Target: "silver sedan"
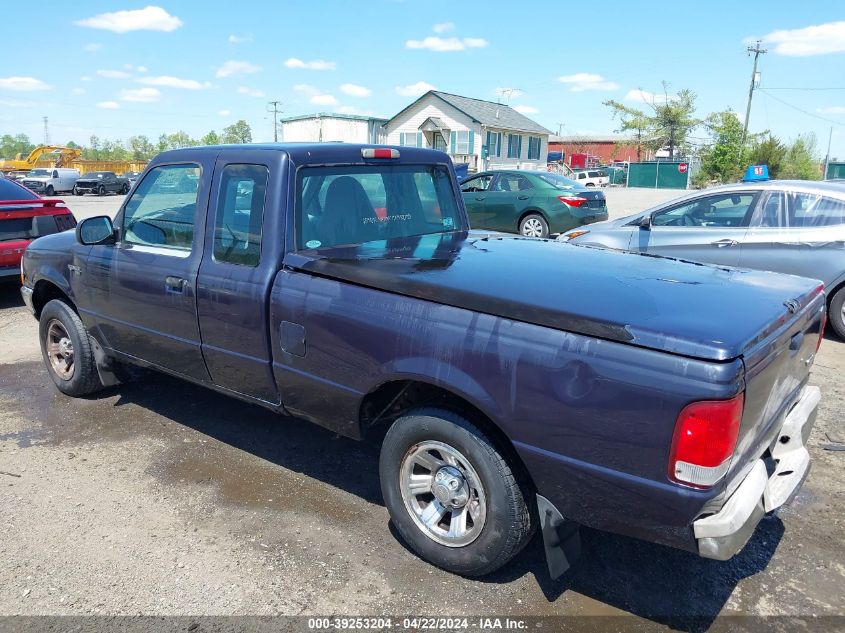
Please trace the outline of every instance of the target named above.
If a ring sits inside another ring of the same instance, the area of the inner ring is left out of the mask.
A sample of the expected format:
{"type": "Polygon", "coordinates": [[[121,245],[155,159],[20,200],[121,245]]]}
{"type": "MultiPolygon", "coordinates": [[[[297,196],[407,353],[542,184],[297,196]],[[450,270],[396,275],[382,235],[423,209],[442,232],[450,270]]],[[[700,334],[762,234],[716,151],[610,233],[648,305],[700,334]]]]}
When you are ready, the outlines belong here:
{"type": "Polygon", "coordinates": [[[774,271],[818,279],[824,282],[828,296],[828,316],[830,325],[840,338],[845,339],[845,184],[832,182],[786,181],[768,181],[728,185],[698,191],[635,215],[574,229],[557,238],[563,241],[667,256],[722,265],[774,271]]]}

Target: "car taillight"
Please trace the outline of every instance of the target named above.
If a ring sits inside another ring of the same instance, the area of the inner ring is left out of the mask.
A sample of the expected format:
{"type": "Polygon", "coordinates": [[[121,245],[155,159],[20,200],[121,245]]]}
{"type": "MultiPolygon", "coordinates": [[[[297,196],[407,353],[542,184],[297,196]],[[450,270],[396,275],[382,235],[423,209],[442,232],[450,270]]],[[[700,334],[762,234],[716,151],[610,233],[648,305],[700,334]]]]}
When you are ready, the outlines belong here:
{"type": "Polygon", "coordinates": [[[584,205],[588,202],[588,199],[578,196],[566,197],[568,196],[557,196],[558,200],[563,203],[571,207],[580,207],[584,205]]]}
{"type": "Polygon", "coordinates": [[[395,149],[385,148],[363,148],[361,151],[363,158],[392,159],[398,159],[400,155],[399,151],[395,149]]]}
{"type": "Polygon", "coordinates": [[[716,484],[727,472],[737,440],[743,411],[744,395],[741,393],[730,400],[716,401],[700,401],[689,404],[681,412],[677,419],[669,459],[669,477],[676,482],[698,488],[709,488],[716,484]]]}

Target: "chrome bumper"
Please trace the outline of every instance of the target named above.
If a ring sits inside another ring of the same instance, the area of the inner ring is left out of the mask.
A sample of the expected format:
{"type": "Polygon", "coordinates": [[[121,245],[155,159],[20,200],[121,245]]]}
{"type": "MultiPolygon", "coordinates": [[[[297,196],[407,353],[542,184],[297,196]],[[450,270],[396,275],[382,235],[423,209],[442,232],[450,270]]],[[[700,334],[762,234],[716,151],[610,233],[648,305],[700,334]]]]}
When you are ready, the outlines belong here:
{"type": "Polygon", "coordinates": [[[791,501],[800,488],[809,471],[810,459],[806,444],[817,414],[820,392],[818,387],[808,386],[803,389],[798,401],[786,418],[771,453],[776,465],[774,474],[768,476],[765,462],[759,458],[744,480],[718,513],[697,520],[692,524],[700,555],[704,557],[719,560],[727,560],[740,551],[747,542],[763,515],[774,510],[791,501]]]}
{"type": "Polygon", "coordinates": [[[21,294],[25,304],[34,316],[35,312],[33,305],[33,289],[26,286],[21,286],[21,294]]]}

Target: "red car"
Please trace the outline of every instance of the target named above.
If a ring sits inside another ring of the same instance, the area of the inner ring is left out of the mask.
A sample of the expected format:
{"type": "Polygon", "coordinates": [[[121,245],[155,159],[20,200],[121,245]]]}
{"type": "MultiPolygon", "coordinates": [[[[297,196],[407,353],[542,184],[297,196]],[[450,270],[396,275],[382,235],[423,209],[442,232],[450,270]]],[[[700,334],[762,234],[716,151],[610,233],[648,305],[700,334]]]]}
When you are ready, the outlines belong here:
{"type": "Polygon", "coordinates": [[[29,243],[38,237],[71,229],[76,226],[76,220],[63,201],[55,199],[44,199],[16,182],[0,177],[0,282],[20,278],[20,262],[24,252],[29,243]]]}

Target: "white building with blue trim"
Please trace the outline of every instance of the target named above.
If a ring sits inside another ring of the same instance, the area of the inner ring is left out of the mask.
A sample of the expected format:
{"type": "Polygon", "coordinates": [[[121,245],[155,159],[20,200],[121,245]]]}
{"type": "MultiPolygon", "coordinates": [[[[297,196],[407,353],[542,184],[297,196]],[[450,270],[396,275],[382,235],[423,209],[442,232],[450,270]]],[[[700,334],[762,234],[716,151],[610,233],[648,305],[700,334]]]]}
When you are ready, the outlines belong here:
{"type": "Polygon", "coordinates": [[[514,169],[545,169],[550,131],[507,105],[430,90],[384,124],[387,144],[433,148],[447,152],[456,164],[468,163],[470,172],[501,168],[514,169]]]}

